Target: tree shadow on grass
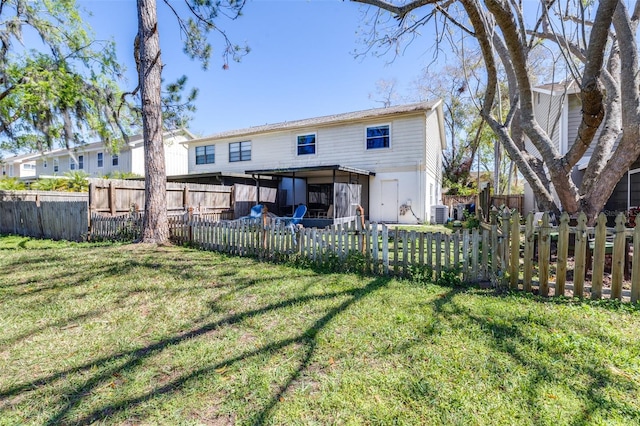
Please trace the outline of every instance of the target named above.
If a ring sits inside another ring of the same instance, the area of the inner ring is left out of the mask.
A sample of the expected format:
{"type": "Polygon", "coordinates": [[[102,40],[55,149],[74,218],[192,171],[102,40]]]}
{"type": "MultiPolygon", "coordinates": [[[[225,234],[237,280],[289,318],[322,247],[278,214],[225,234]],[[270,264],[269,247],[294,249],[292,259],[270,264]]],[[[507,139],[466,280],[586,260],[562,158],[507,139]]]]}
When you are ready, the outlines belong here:
{"type": "Polygon", "coordinates": [[[301,346],[305,348],[297,368],[254,416],[253,423],[263,423],[283,396],[308,367],[315,350],[317,335],[338,315],[346,310],[352,305],[389,283],[389,278],[378,278],[371,281],[368,285],[325,294],[300,296],[291,298],[259,308],[232,315],[191,330],[140,348],[97,359],[80,366],[57,372],[46,377],[0,390],[0,399],[8,398],[41,386],[50,385],[72,374],[79,373],[85,374],[96,369],[100,372],[60,397],[65,404],[45,423],[51,425],[59,424],[86,425],[106,419],[111,416],[163,395],[178,392],[189,382],[195,380],[205,374],[210,374],[223,367],[227,367],[252,357],[270,353],[292,345],[301,346]],[[296,305],[325,300],[334,300],[348,296],[345,301],[330,309],[310,326],[295,336],[269,343],[258,348],[219,361],[183,375],[145,394],[113,403],[107,404],[78,419],[73,420],[68,418],[69,413],[81,403],[83,399],[114,376],[131,371],[141,366],[147,358],[161,353],[166,349],[219,329],[233,325],[253,317],[257,317],[296,305]]]}
{"type": "MultiPolygon", "coordinates": [[[[521,404],[521,409],[529,411],[530,418],[545,422],[539,418],[542,409],[541,400],[558,398],[556,395],[546,394],[543,390],[546,386],[560,385],[576,394],[585,407],[569,421],[572,425],[585,425],[593,423],[595,415],[602,415],[606,419],[608,415],[619,416],[623,414],[629,418],[640,419],[640,408],[612,398],[607,394],[607,388],[626,394],[636,394],[640,389],[640,382],[634,381],[616,369],[611,360],[599,359],[593,354],[587,352],[587,347],[578,349],[583,359],[575,360],[574,352],[568,355],[558,340],[569,339],[574,324],[558,325],[550,317],[533,317],[527,312],[513,315],[509,314],[501,318],[477,308],[471,308],[458,302],[455,297],[471,290],[465,289],[451,289],[435,300],[433,304],[433,311],[437,321],[453,323],[461,318],[473,325],[482,332],[482,339],[486,341],[492,349],[502,354],[528,372],[528,381],[522,388],[528,399],[521,404]],[[588,382],[587,386],[577,387],[571,382],[578,375],[588,382]],[[562,333],[562,338],[546,339],[550,333],[562,333]],[[530,332],[532,326],[543,329],[530,332]],[[527,349],[535,348],[534,357],[527,349]]],[[[595,306],[613,310],[620,310],[620,301],[595,301],[557,298],[553,299],[530,296],[524,296],[529,299],[533,297],[536,302],[558,304],[595,306]]],[[[588,338],[600,341],[603,346],[611,339],[603,329],[590,333],[588,338]]],[[[488,292],[480,297],[501,299],[501,295],[488,292]]]]}

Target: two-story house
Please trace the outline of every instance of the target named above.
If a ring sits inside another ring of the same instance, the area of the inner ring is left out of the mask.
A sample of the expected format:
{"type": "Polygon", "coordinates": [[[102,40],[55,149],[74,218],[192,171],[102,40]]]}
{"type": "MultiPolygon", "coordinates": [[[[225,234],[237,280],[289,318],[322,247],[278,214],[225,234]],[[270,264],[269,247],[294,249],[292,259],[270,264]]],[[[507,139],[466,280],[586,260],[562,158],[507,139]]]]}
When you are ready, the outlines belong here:
{"type": "Polygon", "coordinates": [[[36,173],[36,162],[37,154],[26,154],[15,156],[0,160],[0,168],[1,170],[0,177],[13,177],[22,179],[35,177],[36,173]]]}
{"type": "MultiPolygon", "coordinates": [[[[535,114],[538,123],[550,136],[561,154],[566,154],[576,138],[581,119],[581,108],[580,87],[574,82],[568,83],[557,83],[541,85],[533,89],[535,114]]],[[[627,173],[616,186],[612,195],[605,206],[605,210],[612,212],[625,212],[634,207],[640,206],[640,157],[630,168],[627,173]]],[[[579,185],[594,148],[593,144],[587,150],[572,172],[572,176],[577,185],[579,185]]],[[[524,212],[536,211],[535,198],[529,186],[525,184],[524,212]]],[[[537,151],[529,141],[526,149],[535,155],[537,151]]],[[[599,138],[600,130],[597,131],[595,139],[599,138]]]]}
{"type": "MultiPolygon", "coordinates": [[[[141,134],[133,137],[115,153],[108,150],[103,142],[96,142],[77,146],[68,150],[63,148],[50,151],[39,154],[30,154],[29,158],[34,166],[33,174],[28,177],[32,179],[43,177],[63,176],[67,171],[83,171],[91,177],[101,177],[115,172],[126,173],[131,173],[144,176],[144,142],[141,134]]],[[[181,175],[186,173],[188,169],[187,161],[188,157],[187,149],[181,142],[195,138],[188,130],[181,129],[164,133],[166,175],[181,175]]],[[[10,161],[18,157],[12,157],[5,161],[10,161]]]]}
{"type": "Polygon", "coordinates": [[[371,221],[402,223],[429,222],[432,207],[440,202],[442,179],[442,151],[445,147],[442,104],[438,101],[428,102],[359,111],[233,130],[185,142],[189,149],[189,176],[217,174],[252,177],[259,184],[267,179],[278,182],[279,204],[284,212],[290,212],[299,204],[308,204],[310,215],[341,217],[353,216],[359,204],[371,221]]]}

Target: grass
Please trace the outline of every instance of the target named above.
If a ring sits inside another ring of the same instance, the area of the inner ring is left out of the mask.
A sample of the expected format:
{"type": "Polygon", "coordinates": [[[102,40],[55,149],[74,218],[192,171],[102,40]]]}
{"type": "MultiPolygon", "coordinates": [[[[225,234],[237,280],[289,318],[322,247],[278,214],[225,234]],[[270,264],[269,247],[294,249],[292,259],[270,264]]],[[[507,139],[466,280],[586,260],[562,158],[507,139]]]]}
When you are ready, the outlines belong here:
{"type": "Polygon", "coordinates": [[[545,425],[640,424],[640,307],[609,301],[546,300],[523,294],[496,294],[489,290],[417,284],[380,277],[328,274],[178,247],[53,242],[17,237],[0,238],[0,425],[176,424],[278,424],[545,425]]]}
{"type": "Polygon", "coordinates": [[[429,232],[436,233],[438,232],[446,234],[451,234],[452,232],[451,228],[449,228],[443,225],[433,224],[423,224],[419,225],[387,225],[391,228],[394,229],[410,231],[423,232],[429,232]]]}

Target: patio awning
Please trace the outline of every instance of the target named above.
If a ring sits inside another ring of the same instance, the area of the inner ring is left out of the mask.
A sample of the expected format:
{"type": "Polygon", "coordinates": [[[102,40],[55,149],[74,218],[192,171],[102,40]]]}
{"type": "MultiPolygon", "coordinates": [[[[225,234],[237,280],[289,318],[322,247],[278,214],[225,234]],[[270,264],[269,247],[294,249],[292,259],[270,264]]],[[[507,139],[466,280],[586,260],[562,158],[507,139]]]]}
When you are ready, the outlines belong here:
{"type": "Polygon", "coordinates": [[[302,167],[280,168],[272,169],[250,170],[245,171],[246,174],[262,176],[298,177],[323,176],[323,175],[330,176],[335,172],[340,172],[350,174],[354,174],[366,176],[375,176],[374,172],[349,166],[339,165],[329,165],[325,166],[314,166],[302,167]]]}

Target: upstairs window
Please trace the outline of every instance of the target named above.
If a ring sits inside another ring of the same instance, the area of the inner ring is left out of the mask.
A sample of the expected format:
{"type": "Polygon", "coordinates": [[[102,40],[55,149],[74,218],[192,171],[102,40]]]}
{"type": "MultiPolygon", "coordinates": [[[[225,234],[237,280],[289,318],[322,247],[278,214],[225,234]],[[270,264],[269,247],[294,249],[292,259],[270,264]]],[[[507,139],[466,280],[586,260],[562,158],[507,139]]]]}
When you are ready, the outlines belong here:
{"type": "Polygon", "coordinates": [[[367,127],[366,132],[366,149],[390,148],[390,125],[380,125],[382,126],[367,127]]]}
{"type": "Polygon", "coordinates": [[[244,142],[229,143],[229,162],[250,161],[251,159],[251,141],[242,141],[244,142]]]}
{"type": "Polygon", "coordinates": [[[104,157],[102,152],[98,152],[100,153],[97,153],[97,167],[102,168],[104,163],[104,157]]]}
{"type": "Polygon", "coordinates": [[[196,165],[207,164],[211,164],[215,163],[215,145],[208,145],[206,146],[199,146],[195,148],[196,158],[196,165]]]}
{"type": "Polygon", "coordinates": [[[297,138],[297,155],[311,155],[316,153],[316,134],[308,134],[306,135],[299,135],[297,138]]]}
{"type": "Polygon", "coordinates": [[[116,153],[116,155],[112,155],[112,166],[118,166],[119,162],[119,157],[116,153]]]}

